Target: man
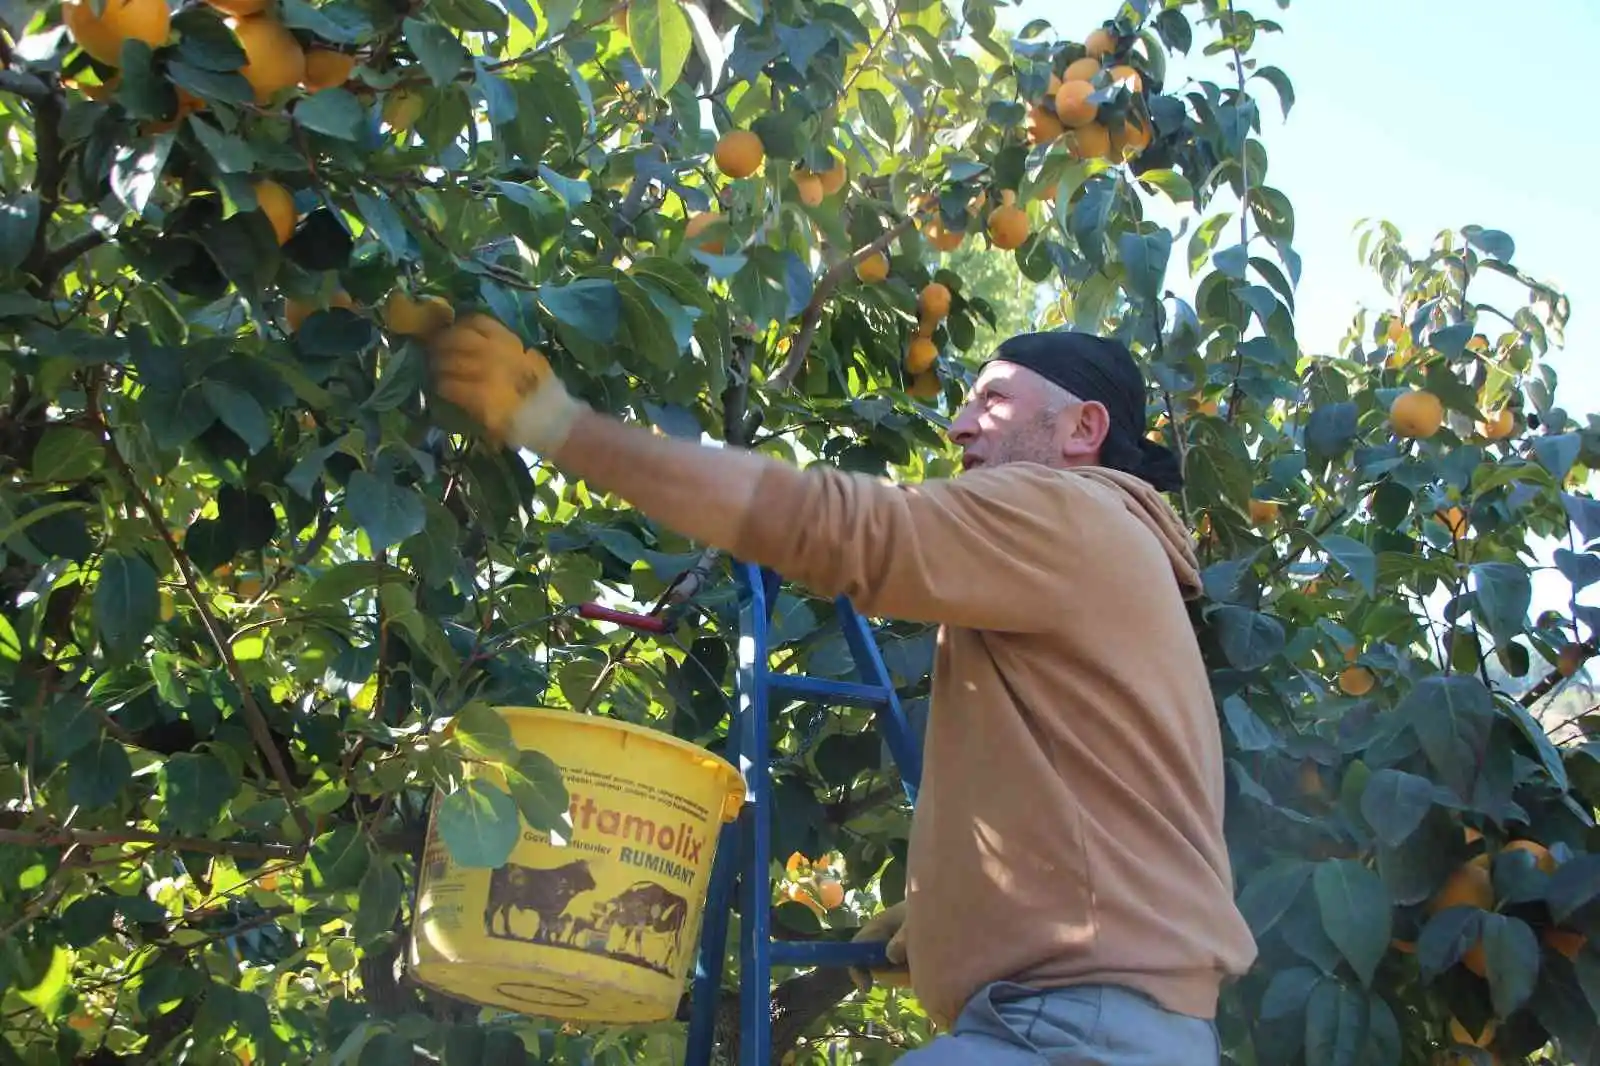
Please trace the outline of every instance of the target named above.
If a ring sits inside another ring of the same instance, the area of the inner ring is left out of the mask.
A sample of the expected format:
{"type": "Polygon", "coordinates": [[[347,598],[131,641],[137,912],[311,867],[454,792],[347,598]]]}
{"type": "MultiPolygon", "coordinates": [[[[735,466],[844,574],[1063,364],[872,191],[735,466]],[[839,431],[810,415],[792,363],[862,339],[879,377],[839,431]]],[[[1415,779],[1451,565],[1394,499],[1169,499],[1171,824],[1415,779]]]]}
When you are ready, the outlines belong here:
{"type": "Polygon", "coordinates": [[[899,1060],[906,1066],[1214,1065],[1221,1059],[1214,1019],[1220,985],[1250,967],[1257,949],[1235,904],[1223,831],[1223,772],[1219,724],[1184,602],[1199,593],[1197,565],[1188,533],[1159,492],[1181,484],[1173,455],[1144,438],[1144,382],[1130,354],[1118,343],[1081,334],[1038,332],[1008,339],[985,366],[949,434],[964,452],[964,475],[906,487],[816,464],[806,470],[745,450],[709,448],[622,423],[573,401],[538,351],[525,351],[500,324],[476,315],[451,328],[434,346],[438,393],[479,419],[493,438],[530,449],[592,488],[615,494],[667,528],[774,570],[824,596],[847,594],[864,614],[940,623],[921,787],[910,840],[906,900],[868,923],[861,935],[890,942],[890,962],[909,966],[910,983],[929,1016],[949,1032],[899,1060]]]}

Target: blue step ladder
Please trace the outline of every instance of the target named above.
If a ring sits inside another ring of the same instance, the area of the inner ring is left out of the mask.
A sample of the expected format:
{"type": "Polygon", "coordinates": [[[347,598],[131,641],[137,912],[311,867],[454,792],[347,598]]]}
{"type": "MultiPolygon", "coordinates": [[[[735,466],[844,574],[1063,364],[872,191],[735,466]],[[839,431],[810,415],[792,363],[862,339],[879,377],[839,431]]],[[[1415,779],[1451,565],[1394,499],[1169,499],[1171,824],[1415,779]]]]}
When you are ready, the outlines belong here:
{"type": "Polygon", "coordinates": [[[771,974],[774,966],[882,966],[886,962],[884,943],[773,941],[769,922],[772,893],[770,824],[769,719],[772,698],[808,700],[828,706],[850,706],[874,710],[876,726],[898,768],[908,800],[915,805],[921,773],[921,754],[869,625],[844,596],[835,599],[836,615],[855,666],[856,682],[769,671],[769,631],[780,575],[752,563],[734,562],[740,605],[737,700],[724,757],[739,766],[746,780],[746,800],[737,821],[722,828],[717,845],[694,973],[685,1066],[711,1066],[729,918],[737,876],[741,890],[739,1066],[769,1066],[771,1039],[771,974]]]}

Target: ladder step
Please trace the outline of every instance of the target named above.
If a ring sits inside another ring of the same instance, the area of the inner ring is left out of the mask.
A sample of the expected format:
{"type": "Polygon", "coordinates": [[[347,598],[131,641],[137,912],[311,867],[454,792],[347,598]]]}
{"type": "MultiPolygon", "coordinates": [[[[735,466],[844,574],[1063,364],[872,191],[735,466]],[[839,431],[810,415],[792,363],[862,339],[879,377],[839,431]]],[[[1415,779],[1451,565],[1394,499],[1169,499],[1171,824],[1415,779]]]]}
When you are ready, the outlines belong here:
{"type": "Polygon", "coordinates": [[[809,942],[795,941],[772,941],[770,949],[770,959],[773,965],[796,966],[818,966],[883,968],[887,965],[886,944],[881,942],[819,941],[809,942]]]}
{"type": "Polygon", "coordinates": [[[883,686],[827,679],[805,675],[783,674],[769,674],[768,684],[772,692],[791,697],[805,698],[833,706],[851,706],[873,709],[887,706],[893,693],[883,686]]]}

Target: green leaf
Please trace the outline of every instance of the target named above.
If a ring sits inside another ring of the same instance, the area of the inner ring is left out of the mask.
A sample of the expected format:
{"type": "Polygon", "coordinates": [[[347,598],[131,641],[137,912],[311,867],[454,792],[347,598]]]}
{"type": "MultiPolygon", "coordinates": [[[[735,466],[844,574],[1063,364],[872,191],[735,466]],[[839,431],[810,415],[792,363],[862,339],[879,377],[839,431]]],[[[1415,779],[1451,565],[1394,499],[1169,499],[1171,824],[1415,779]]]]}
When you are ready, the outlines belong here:
{"type": "Polygon", "coordinates": [[[321,90],[296,104],[292,113],[294,120],[305,128],[343,140],[356,141],[361,137],[365,116],[359,101],[344,88],[334,87],[321,90]]]}
{"type": "Polygon", "coordinates": [[[1342,455],[1356,436],[1358,421],[1358,410],[1353,402],[1338,402],[1324,406],[1319,405],[1312,411],[1306,424],[1305,437],[1308,454],[1322,461],[1330,460],[1342,455]]]}
{"type": "Polygon", "coordinates": [[[447,583],[460,560],[459,540],[461,531],[459,522],[446,506],[431,498],[423,498],[427,516],[424,530],[402,543],[401,549],[405,556],[417,569],[423,580],[433,587],[447,583]]]}
{"type": "Polygon", "coordinates": [[[1127,287],[1131,294],[1149,302],[1156,302],[1161,294],[1173,243],[1172,234],[1163,228],[1152,233],[1140,234],[1129,232],[1118,237],[1118,248],[1127,287]]]}
{"type": "Polygon", "coordinates": [[[120,660],[133,655],[156,626],[160,608],[156,573],[143,556],[111,552],[102,559],[100,578],[94,592],[93,609],[96,625],[108,653],[120,660]]]}
{"type": "Polygon", "coordinates": [[[665,290],[682,305],[709,311],[712,307],[712,301],[702,281],[684,265],[667,257],[654,256],[637,260],[629,271],[635,279],[642,283],[647,281],[665,290]]]}
{"type": "Polygon", "coordinates": [[[691,28],[678,0],[632,0],[628,10],[628,29],[632,52],[639,63],[652,78],[657,93],[665,97],[679,80],[692,46],[691,28]]]}
{"type": "Polygon", "coordinates": [[[279,17],[287,28],[307,30],[316,36],[336,44],[358,44],[373,33],[370,17],[358,4],[330,3],[319,8],[306,0],[278,0],[279,17]]]}
{"type": "Polygon", "coordinates": [[[69,945],[75,948],[88,947],[102,938],[114,935],[114,923],[118,910],[117,897],[106,894],[97,894],[77,899],[60,916],[60,925],[69,945]]]}
{"type": "Polygon", "coordinates": [[[475,1024],[457,1024],[449,1025],[442,1042],[442,1066],[485,1066],[485,1032],[475,1024]]]}
{"type": "MultiPolygon", "coordinates": [[[[22,645],[19,637],[11,621],[3,615],[0,615],[0,664],[12,664],[20,662],[22,654],[22,645]]],[[[0,673],[0,676],[9,676],[9,672],[0,673]]]]}
{"type": "Polygon", "coordinates": [[[602,344],[610,342],[616,335],[623,313],[622,300],[616,285],[608,280],[585,278],[563,285],[546,284],[539,287],[537,298],[546,311],[561,323],[574,329],[584,339],[602,344]]]}
{"type": "Polygon", "coordinates": [[[321,891],[337,892],[355,888],[363,878],[371,858],[367,843],[358,826],[349,823],[338,826],[315,840],[308,854],[308,866],[312,876],[309,880],[312,887],[321,891]]]}
{"type": "Polygon", "coordinates": [[[417,355],[415,347],[408,345],[400,348],[386,365],[382,376],[373,392],[361,406],[364,410],[378,412],[393,410],[417,395],[425,380],[426,372],[423,359],[417,355]]]}
{"type": "Polygon", "coordinates": [[[19,982],[13,983],[12,987],[24,1001],[39,1009],[46,1018],[53,1020],[60,1012],[65,1004],[72,985],[72,953],[60,945],[56,944],[50,947],[49,963],[41,969],[39,980],[31,984],[19,982]]]}
{"type": "Polygon", "coordinates": [[[1484,961],[1496,1017],[1510,1017],[1529,1000],[1536,984],[1540,966],[1540,945],[1535,933],[1523,919],[1507,915],[1490,913],[1485,915],[1483,925],[1484,961]]]}
{"type": "Polygon", "coordinates": [[[45,756],[54,763],[66,762],[71,756],[100,738],[103,728],[101,715],[89,701],[75,697],[62,698],[45,718],[43,731],[45,756]]]}
{"type": "Polygon", "coordinates": [[[562,201],[569,213],[589,202],[592,194],[590,184],[583,179],[567,177],[541,163],[538,169],[541,177],[551,189],[562,201]]]}
{"type": "Polygon", "coordinates": [[[1581,854],[1561,865],[1551,877],[1546,892],[1546,899],[1553,919],[1559,923],[1566,923],[1600,896],[1600,853],[1581,854]]]}
{"type": "Polygon", "coordinates": [[[1248,250],[1243,244],[1237,244],[1215,253],[1213,259],[1218,270],[1225,276],[1238,280],[1243,280],[1247,274],[1248,250]]]}
{"type": "Polygon", "coordinates": [[[1366,1043],[1368,1027],[1368,1006],[1366,997],[1356,990],[1335,981],[1323,981],[1313,989],[1306,1007],[1305,1038],[1305,1066],[1359,1066],[1366,1043]]]}
{"type": "Polygon", "coordinates": [[[201,571],[208,572],[214,570],[233,558],[239,551],[234,529],[219,519],[199,518],[190,524],[184,538],[184,547],[190,559],[201,571]]]}
{"type": "Polygon", "coordinates": [[[364,353],[376,343],[379,334],[372,322],[344,308],[328,308],[315,311],[305,321],[295,336],[295,343],[305,355],[326,358],[336,358],[364,353]]]}
{"type": "Polygon", "coordinates": [[[1416,830],[1439,797],[1437,787],[1426,778],[1400,770],[1386,768],[1373,771],[1362,793],[1360,804],[1361,812],[1379,840],[1388,847],[1399,847],[1416,830]]]}
{"type": "Polygon", "coordinates": [[[1471,570],[1478,605],[1481,610],[1481,619],[1488,630],[1503,644],[1524,630],[1532,597],[1531,580],[1525,568],[1513,563],[1492,561],[1474,564],[1471,570]]]}
{"type": "Polygon", "coordinates": [[[1195,197],[1193,186],[1188,179],[1178,172],[1168,169],[1157,169],[1147,171],[1137,177],[1139,181],[1159,190],[1175,203],[1192,202],[1195,197]]]}
{"type": "Polygon", "coordinates": [[[439,831],[454,862],[464,867],[499,868],[508,860],[520,835],[520,818],[517,804],[509,794],[480,779],[474,779],[444,798],[439,804],[437,818],[439,831]]]}
{"type": "Polygon", "coordinates": [[[393,929],[403,899],[403,881],[391,861],[380,859],[370,863],[360,883],[358,903],[351,929],[352,937],[364,947],[393,929]]]}
{"type": "Polygon", "coordinates": [[[220,172],[227,174],[246,174],[256,170],[260,165],[257,155],[249,143],[241,137],[223,132],[199,114],[191,114],[186,120],[187,125],[220,172]]]}
{"type": "Polygon", "coordinates": [[[1542,725],[1515,699],[1503,699],[1499,704],[1502,713],[1511,719],[1540,758],[1541,763],[1549,776],[1551,785],[1562,793],[1570,788],[1570,780],[1561,754],[1542,725]]]}
{"type": "Polygon", "coordinates": [[[1259,670],[1271,661],[1286,646],[1286,634],[1282,625],[1276,618],[1235,605],[1218,606],[1210,615],[1224,654],[1235,668],[1245,671],[1259,670]]]}
{"type": "Polygon", "coordinates": [[[266,447],[271,441],[271,426],[264,410],[254,397],[231,383],[208,378],[201,383],[201,392],[207,404],[219,419],[244,442],[253,454],[266,447]]]}
{"type": "Polygon", "coordinates": [[[1295,94],[1290,78],[1280,69],[1271,65],[1258,68],[1251,78],[1259,77],[1265,79],[1274,87],[1278,94],[1284,118],[1286,119],[1295,101],[1295,94]]]}
{"type": "Polygon", "coordinates": [[[346,504],[353,519],[366,532],[374,551],[381,551],[400,543],[423,529],[426,522],[426,512],[421,495],[414,489],[400,485],[365,471],[356,471],[349,479],[346,495],[346,504]]]}
{"type": "Polygon", "coordinates": [[[477,699],[467,704],[456,714],[454,721],[454,736],[468,753],[498,761],[511,761],[517,754],[510,727],[506,720],[487,703],[477,699]]]}
{"type": "Polygon", "coordinates": [[[1472,796],[1493,721],[1493,699],[1481,680],[1471,675],[1428,676],[1416,684],[1396,709],[1396,713],[1414,730],[1429,761],[1441,780],[1465,800],[1472,796]]]}
{"type": "Polygon", "coordinates": [[[1533,438],[1532,445],[1539,463],[1555,479],[1564,480],[1581,454],[1582,436],[1576,432],[1557,435],[1542,435],[1533,438]]]}
{"type": "Polygon", "coordinates": [[[1376,556],[1366,545],[1349,537],[1335,534],[1326,534],[1318,538],[1321,546],[1334,561],[1338,562],[1369,596],[1377,596],[1378,569],[1376,556]]]}
{"type": "Polygon", "coordinates": [[[172,824],[181,834],[202,836],[214,827],[238,787],[227,765],[211,755],[203,753],[178,753],[168,758],[161,770],[166,803],[165,813],[172,824]]]}
{"type": "Polygon", "coordinates": [[[893,107],[887,99],[877,89],[861,89],[858,95],[862,115],[871,131],[877,135],[886,145],[893,146],[897,143],[897,127],[893,107]]]}
{"type": "Polygon", "coordinates": [[[470,59],[469,52],[448,28],[409,15],[403,22],[405,38],[435,86],[442,87],[451,83],[470,59]]]}
{"type": "Polygon", "coordinates": [[[37,192],[30,190],[0,201],[0,272],[9,272],[16,269],[26,258],[33,244],[40,220],[40,199],[37,192]]]}
{"type": "Polygon", "coordinates": [[[546,832],[571,833],[567,817],[570,799],[558,765],[546,755],[538,751],[528,750],[520,753],[515,766],[507,771],[507,780],[513,797],[522,816],[533,830],[546,832]]]}
{"type": "Polygon", "coordinates": [[[1401,1066],[1403,1045],[1398,1021],[1393,1009],[1378,991],[1371,991],[1368,996],[1369,1017],[1368,1036],[1365,1051],[1360,1060],[1364,1066],[1401,1066]]]}
{"type": "Polygon", "coordinates": [[[385,576],[394,579],[394,571],[375,562],[363,559],[340,564],[327,571],[312,585],[303,600],[308,606],[317,603],[341,603],[364,589],[375,589],[385,576]]]}
{"type": "Polygon", "coordinates": [[[1297,858],[1284,858],[1273,862],[1244,881],[1236,903],[1256,939],[1262,939],[1292,906],[1305,884],[1311,877],[1315,868],[1313,863],[1297,858]]]}
{"type": "Polygon", "coordinates": [[[1320,908],[1324,930],[1365,985],[1370,985],[1377,967],[1388,947],[1391,936],[1391,904],[1386,888],[1377,874],[1355,860],[1335,859],[1318,864],[1313,877],[1313,887],[1320,908]]]}
{"type": "Polygon", "coordinates": [[[41,436],[33,454],[32,473],[34,480],[49,482],[70,482],[86,478],[100,469],[104,458],[100,445],[91,434],[83,430],[59,425],[51,425],[41,436]]]}
{"type": "Polygon", "coordinates": [[[162,177],[175,137],[173,132],[155,135],[148,143],[126,144],[116,150],[110,172],[111,189],[130,212],[142,216],[162,177]]]}
{"type": "Polygon", "coordinates": [[[121,744],[111,738],[101,738],[98,742],[79,750],[67,763],[68,778],[67,797],[72,804],[81,806],[87,810],[97,809],[113,802],[124,785],[131,779],[132,766],[128,756],[121,744]]]}
{"type": "MultiPolygon", "coordinates": [[[[414,258],[417,253],[416,243],[401,216],[387,196],[356,189],[353,196],[360,215],[373,235],[377,237],[394,260],[403,261],[414,258]]],[[[339,329],[349,335],[352,342],[327,354],[337,354],[347,348],[351,350],[363,350],[372,343],[373,332],[365,320],[358,319],[356,323],[349,323],[347,319],[340,319],[339,329]],[[356,330],[359,324],[361,340],[356,341],[356,330]]],[[[312,321],[308,320],[303,328],[309,328],[312,321]]]]}
{"type": "Polygon", "coordinates": [[[1509,263],[1515,253],[1515,244],[1512,238],[1502,231],[1484,228],[1474,224],[1462,226],[1462,232],[1469,244],[1483,251],[1492,258],[1509,263]]]}

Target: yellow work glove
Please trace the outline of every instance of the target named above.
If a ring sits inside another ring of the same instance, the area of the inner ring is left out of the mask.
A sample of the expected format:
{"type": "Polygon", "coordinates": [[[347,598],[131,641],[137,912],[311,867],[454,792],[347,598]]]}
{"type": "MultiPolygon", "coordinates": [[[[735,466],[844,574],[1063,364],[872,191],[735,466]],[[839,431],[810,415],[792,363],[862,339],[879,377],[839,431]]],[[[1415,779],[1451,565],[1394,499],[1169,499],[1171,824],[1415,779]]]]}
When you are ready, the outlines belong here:
{"type": "Polygon", "coordinates": [[[906,903],[902,901],[883,910],[864,923],[852,939],[852,942],[886,942],[886,952],[891,968],[869,970],[858,967],[849,967],[849,973],[854,983],[863,992],[870,989],[875,979],[889,986],[907,987],[911,984],[905,939],[906,931],[906,903]]]}
{"type": "Polygon", "coordinates": [[[489,314],[477,313],[466,316],[434,336],[429,344],[437,395],[461,408],[482,426],[487,436],[497,444],[507,443],[545,454],[562,444],[583,404],[573,400],[543,354],[537,348],[526,348],[515,333],[489,314]]]}

